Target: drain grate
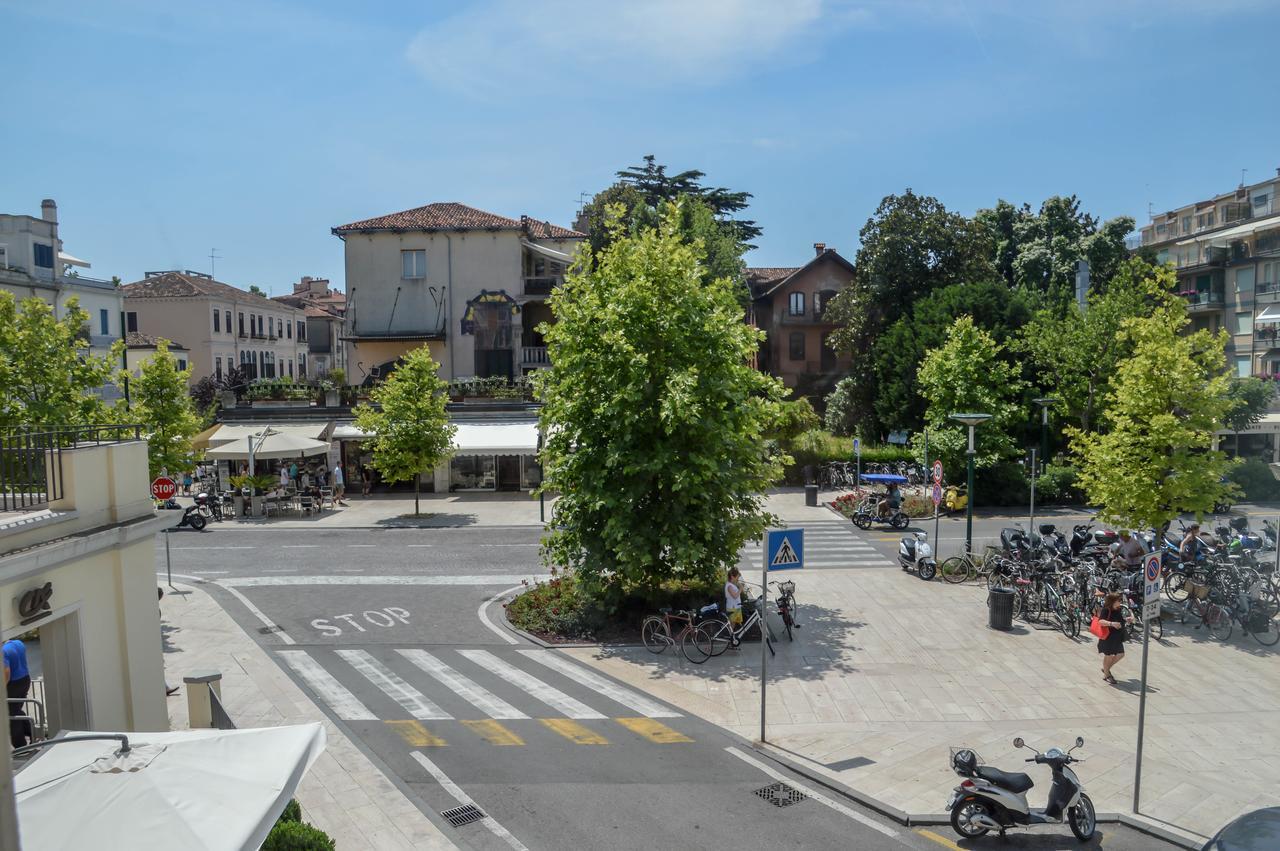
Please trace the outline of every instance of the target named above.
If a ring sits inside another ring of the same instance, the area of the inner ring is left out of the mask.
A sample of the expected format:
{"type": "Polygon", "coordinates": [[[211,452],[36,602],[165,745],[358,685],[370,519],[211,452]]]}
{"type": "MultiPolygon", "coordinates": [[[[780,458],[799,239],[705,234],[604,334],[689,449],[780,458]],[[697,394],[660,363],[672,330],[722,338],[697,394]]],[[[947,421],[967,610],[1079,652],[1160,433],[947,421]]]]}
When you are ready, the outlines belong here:
{"type": "Polygon", "coordinates": [[[778,782],[754,791],[754,794],[777,807],[786,807],[804,800],[807,796],[798,790],[784,783],[778,782]]]}
{"type": "Polygon", "coordinates": [[[267,635],[284,631],[279,625],[273,625],[271,626],[266,626],[258,628],[258,632],[263,635],[267,635]]]}
{"type": "Polygon", "coordinates": [[[463,826],[483,819],[487,816],[474,805],[468,804],[462,806],[446,810],[441,812],[441,816],[448,820],[452,826],[457,827],[463,826]]]}

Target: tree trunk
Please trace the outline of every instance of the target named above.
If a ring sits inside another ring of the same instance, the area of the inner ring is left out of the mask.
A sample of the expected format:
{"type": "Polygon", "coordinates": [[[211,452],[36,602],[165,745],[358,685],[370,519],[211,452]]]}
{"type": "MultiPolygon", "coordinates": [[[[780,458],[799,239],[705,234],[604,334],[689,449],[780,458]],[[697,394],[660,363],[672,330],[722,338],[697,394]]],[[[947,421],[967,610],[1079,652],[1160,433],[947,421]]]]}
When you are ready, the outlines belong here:
{"type": "Polygon", "coordinates": [[[415,517],[419,516],[419,495],[420,473],[415,473],[414,479],[415,493],[415,517]]]}

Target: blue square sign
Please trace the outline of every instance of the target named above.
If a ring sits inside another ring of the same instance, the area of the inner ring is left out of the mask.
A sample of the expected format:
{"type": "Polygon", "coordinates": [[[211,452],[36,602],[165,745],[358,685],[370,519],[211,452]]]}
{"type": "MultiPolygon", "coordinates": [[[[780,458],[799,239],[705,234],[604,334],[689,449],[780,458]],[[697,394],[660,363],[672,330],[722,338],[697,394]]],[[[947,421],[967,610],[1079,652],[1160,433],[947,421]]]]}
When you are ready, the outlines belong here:
{"type": "Polygon", "coordinates": [[[771,530],[766,532],[766,563],[768,571],[795,569],[802,569],[804,565],[804,528],[793,528],[795,529],[771,530]]]}

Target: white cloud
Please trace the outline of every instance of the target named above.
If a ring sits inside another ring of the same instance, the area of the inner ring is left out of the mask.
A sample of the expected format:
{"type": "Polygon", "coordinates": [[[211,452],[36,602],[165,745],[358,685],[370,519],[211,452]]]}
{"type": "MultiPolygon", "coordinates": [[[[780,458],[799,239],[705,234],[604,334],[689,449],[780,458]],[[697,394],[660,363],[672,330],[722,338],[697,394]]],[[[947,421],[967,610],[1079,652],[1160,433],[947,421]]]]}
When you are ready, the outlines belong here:
{"type": "Polygon", "coordinates": [[[818,52],[819,42],[833,31],[858,20],[860,14],[830,10],[822,0],[635,0],[628,2],[592,2],[588,0],[548,0],[534,4],[523,0],[494,0],[467,9],[419,32],[408,47],[407,57],[428,79],[443,87],[489,96],[518,93],[547,97],[554,103],[557,95],[610,85],[625,85],[628,89],[713,84],[783,61],[804,61],[818,52]]]}

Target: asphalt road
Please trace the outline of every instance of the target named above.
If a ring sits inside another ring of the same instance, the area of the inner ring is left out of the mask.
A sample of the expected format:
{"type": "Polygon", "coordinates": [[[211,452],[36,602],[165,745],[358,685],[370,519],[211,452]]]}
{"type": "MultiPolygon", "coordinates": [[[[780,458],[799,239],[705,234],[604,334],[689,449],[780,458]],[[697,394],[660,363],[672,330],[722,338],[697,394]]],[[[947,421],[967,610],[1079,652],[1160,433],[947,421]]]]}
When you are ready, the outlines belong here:
{"type": "MultiPolygon", "coordinates": [[[[208,533],[178,532],[169,537],[174,576],[200,579],[237,621],[429,816],[444,826],[440,813],[470,801],[490,818],[446,830],[461,846],[481,849],[636,848],[868,848],[1006,847],[1048,849],[1079,847],[1065,829],[957,846],[948,827],[915,829],[896,824],[752,751],[747,742],[570,660],[563,653],[532,646],[502,627],[500,607],[489,600],[541,572],[535,528],[336,530],[232,530],[214,525],[208,533]],[[775,806],[779,782],[805,797],[794,804],[775,806]]],[[[894,569],[842,521],[810,524],[805,547],[815,569],[837,566],[894,569]]],[[[1100,833],[1108,849],[1155,848],[1151,839],[1108,824],[1100,833]]],[[[759,566],[759,548],[747,548],[742,561],[759,566]]],[[[158,536],[158,566],[165,567],[164,541],[158,536]]],[[[939,808],[950,790],[938,789],[939,808]]]]}

